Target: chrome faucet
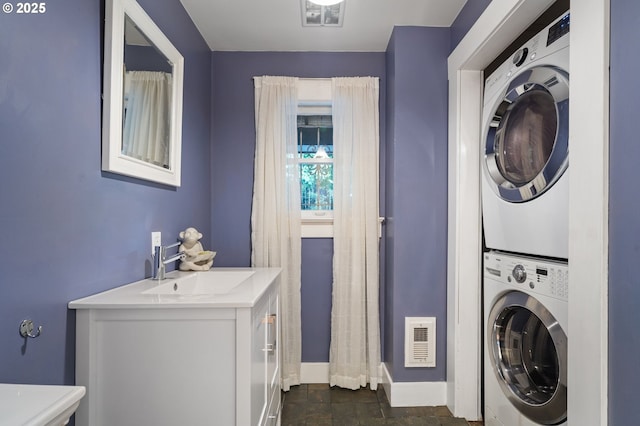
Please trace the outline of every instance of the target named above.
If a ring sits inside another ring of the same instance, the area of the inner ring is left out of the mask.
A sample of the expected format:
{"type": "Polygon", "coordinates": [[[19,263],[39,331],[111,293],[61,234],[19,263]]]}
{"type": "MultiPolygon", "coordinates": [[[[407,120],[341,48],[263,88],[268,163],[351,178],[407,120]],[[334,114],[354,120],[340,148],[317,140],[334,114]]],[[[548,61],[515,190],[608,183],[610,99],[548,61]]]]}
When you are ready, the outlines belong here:
{"type": "Polygon", "coordinates": [[[154,246],[153,262],[153,266],[152,279],[157,280],[165,280],[166,264],[180,260],[184,260],[186,256],[185,256],[184,252],[179,252],[171,258],[167,258],[166,250],[178,246],[182,243],[178,242],[173,244],[165,246],[154,246]]]}

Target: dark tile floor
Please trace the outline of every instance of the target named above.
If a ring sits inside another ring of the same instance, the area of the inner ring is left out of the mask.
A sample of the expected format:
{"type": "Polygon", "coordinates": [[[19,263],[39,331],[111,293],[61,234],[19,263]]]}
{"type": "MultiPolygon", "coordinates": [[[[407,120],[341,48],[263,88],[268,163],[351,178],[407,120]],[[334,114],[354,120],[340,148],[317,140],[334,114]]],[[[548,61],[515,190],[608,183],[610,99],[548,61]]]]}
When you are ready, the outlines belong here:
{"type": "Polygon", "coordinates": [[[483,422],[467,422],[464,418],[454,418],[446,406],[428,407],[391,407],[381,385],[376,392],[365,388],[355,391],[335,387],[330,388],[328,384],[304,384],[299,386],[292,387],[289,392],[283,392],[282,426],[366,426],[389,425],[417,425],[480,426],[483,422]]]}

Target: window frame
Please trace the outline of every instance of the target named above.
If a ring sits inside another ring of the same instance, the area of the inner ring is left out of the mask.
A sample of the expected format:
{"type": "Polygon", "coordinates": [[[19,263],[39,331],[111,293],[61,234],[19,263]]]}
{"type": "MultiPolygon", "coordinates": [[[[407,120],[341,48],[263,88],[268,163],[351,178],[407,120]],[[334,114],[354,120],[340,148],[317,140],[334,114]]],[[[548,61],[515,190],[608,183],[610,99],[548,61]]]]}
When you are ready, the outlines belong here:
{"type": "MultiPolygon", "coordinates": [[[[324,115],[332,115],[332,109],[330,104],[320,105],[305,105],[299,103],[297,115],[299,116],[324,115]]],[[[301,207],[301,216],[302,220],[311,220],[309,221],[317,220],[326,222],[333,219],[333,209],[329,210],[303,210],[301,207]]],[[[302,158],[298,157],[298,165],[307,164],[334,164],[334,160],[332,157],[328,158],[302,158]]]]}
{"type": "MultiPolygon", "coordinates": [[[[332,114],[332,98],[331,79],[298,79],[298,108],[297,115],[328,115],[332,114]]],[[[301,210],[301,234],[302,238],[329,238],[333,237],[333,210],[301,210]]],[[[298,158],[298,164],[320,162],[316,160],[308,161],[309,160],[301,161],[298,158]]]]}
{"type": "MultiPolygon", "coordinates": [[[[328,111],[332,113],[332,80],[329,78],[300,78],[298,81],[298,114],[300,114],[301,109],[305,111],[305,115],[326,115],[328,111]]],[[[301,213],[301,238],[333,238],[333,211],[304,210],[300,209],[301,213]],[[331,214],[323,214],[323,212],[330,212],[331,214]]],[[[385,219],[384,217],[380,217],[378,227],[378,236],[381,237],[382,233],[382,225],[385,219]]]]}

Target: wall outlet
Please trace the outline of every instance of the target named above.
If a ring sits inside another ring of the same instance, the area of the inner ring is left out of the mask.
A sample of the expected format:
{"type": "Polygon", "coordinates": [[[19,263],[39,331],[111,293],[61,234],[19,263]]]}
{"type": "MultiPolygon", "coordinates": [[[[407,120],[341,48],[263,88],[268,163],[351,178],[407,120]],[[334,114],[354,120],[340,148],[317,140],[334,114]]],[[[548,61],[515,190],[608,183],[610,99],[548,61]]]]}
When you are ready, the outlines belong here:
{"type": "Polygon", "coordinates": [[[157,231],[159,232],[152,232],[151,235],[151,253],[154,254],[154,250],[156,246],[160,246],[162,245],[161,236],[161,232],[157,231]]]}

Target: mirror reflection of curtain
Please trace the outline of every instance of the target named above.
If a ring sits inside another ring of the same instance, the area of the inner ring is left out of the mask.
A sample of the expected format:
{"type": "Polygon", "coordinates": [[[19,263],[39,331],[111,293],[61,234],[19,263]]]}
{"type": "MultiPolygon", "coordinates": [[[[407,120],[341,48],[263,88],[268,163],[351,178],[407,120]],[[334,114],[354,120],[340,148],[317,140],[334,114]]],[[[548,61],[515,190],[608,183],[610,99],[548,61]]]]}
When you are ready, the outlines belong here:
{"type": "Polygon", "coordinates": [[[163,167],[169,168],[169,158],[171,87],[171,74],[162,72],[144,71],[127,71],[128,89],[125,95],[122,154],[163,167]]]}

